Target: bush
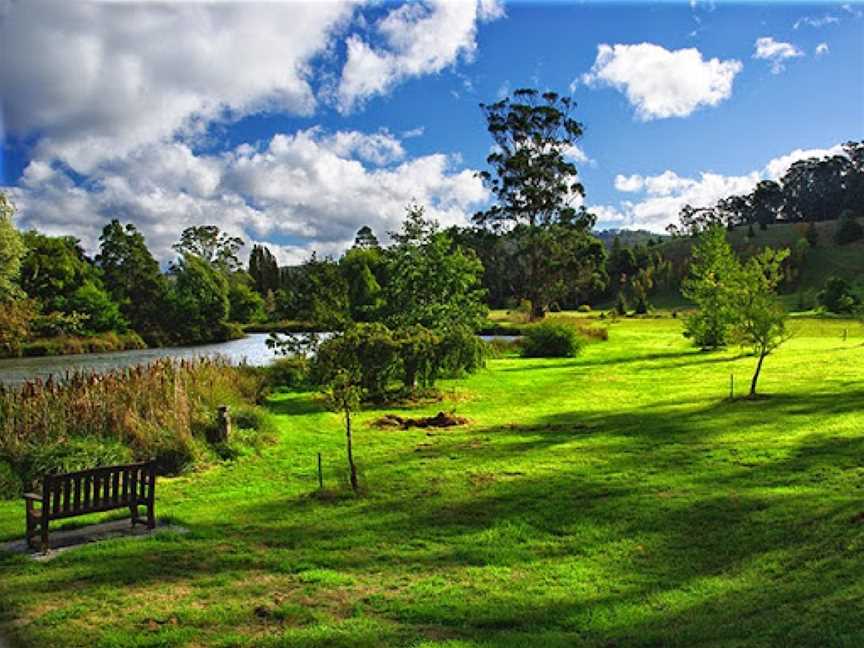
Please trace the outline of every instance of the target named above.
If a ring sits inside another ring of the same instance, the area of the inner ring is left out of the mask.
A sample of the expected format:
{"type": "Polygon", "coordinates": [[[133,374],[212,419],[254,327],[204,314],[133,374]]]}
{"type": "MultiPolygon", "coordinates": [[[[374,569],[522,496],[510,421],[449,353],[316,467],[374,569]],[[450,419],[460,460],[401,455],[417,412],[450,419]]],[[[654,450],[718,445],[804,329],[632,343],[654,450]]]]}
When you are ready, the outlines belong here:
{"type": "Polygon", "coordinates": [[[283,388],[292,389],[302,388],[308,386],[310,381],[309,370],[309,363],[307,359],[297,356],[280,358],[276,360],[264,370],[266,375],[268,384],[275,389],[283,388]]]}
{"type": "Polygon", "coordinates": [[[11,500],[19,498],[22,493],[22,481],[8,462],[0,460],[0,500],[11,500]]]}
{"type": "Polygon", "coordinates": [[[850,286],[844,279],[836,277],[830,277],[826,282],[824,288],[817,296],[818,302],[828,311],[839,314],[850,314],[855,312],[860,303],[860,299],[852,290],[850,286]]]}
{"type": "Polygon", "coordinates": [[[485,366],[486,344],[467,327],[456,327],[443,334],[440,338],[437,351],[437,362],[440,372],[447,376],[456,377],[473,372],[485,366]]]}
{"type": "Polygon", "coordinates": [[[583,313],[588,313],[592,311],[591,305],[587,304],[582,304],[578,306],[577,311],[583,313]]]}
{"type": "Polygon", "coordinates": [[[835,242],[839,245],[845,245],[860,240],[864,237],[864,228],[853,216],[850,210],[845,210],[841,215],[835,235],[835,242]]]}
{"type": "Polygon", "coordinates": [[[535,325],[528,328],[525,333],[524,343],[522,353],[523,357],[572,357],[578,354],[582,347],[582,341],[574,327],[561,323],[548,322],[535,325]]]}

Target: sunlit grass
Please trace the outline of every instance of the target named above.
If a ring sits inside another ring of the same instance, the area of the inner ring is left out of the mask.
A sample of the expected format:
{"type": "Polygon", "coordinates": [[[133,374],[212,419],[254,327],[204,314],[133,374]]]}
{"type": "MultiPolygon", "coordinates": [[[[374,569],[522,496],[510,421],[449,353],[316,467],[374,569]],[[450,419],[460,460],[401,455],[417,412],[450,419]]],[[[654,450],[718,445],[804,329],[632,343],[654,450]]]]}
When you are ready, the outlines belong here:
{"type": "MultiPolygon", "coordinates": [[[[361,412],[354,441],[366,494],[354,499],[344,490],[344,449],[339,417],[324,411],[312,394],[282,394],[270,403],[282,431],[278,445],[224,467],[160,483],[157,513],[190,529],[187,535],[165,535],[143,541],[116,540],[72,551],[42,565],[12,554],[0,558],[0,610],[4,630],[26,646],[404,646],[857,645],[864,643],[864,521],[864,328],[854,321],[794,320],[794,337],[765,363],[761,401],[728,400],[731,374],[743,394],[755,361],[736,348],[708,355],[686,345],[677,320],[623,320],[610,325],[610,341],[589,344],[578,359],[495,359],[480,374],[443,384],[448,400],[414,409],[416,415],[452,409],[472,422],[467,427],[436,430],[375,429],[369,423],[394,407],[361,412]],[[316,452],[322,452],[329,497],[317,499],[316,452]]],[[[0,537],[19,536],[24,522],[21,503],[1,503],[0,537]]]]}

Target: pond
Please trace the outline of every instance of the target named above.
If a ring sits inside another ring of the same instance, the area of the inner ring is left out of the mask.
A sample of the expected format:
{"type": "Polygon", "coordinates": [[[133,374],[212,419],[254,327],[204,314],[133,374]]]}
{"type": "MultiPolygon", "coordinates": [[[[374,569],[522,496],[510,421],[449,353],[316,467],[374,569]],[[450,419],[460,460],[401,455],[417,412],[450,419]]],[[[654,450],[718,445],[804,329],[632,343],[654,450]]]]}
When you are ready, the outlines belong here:
{"type": "MultiPolygon", "coordinates": [[[[269,334],[253,333],[242,339],[219,343],[181,347],[170,347],[105,353],[24,358],[0,359],[0,383],[15,384],[39,377],[46,378],[51,375],[59,377],[70,371],[88,371],[103,372],[147,363],[157,359],[166,357],[180,359],[221,356],[232,362],[239,363],[243,362],[257,366],[266,366],[277,356],[265,345],[269,334]]],[[[485,340],[497,339],[512,339],[514,336],[482,336],[485,340]]]]}

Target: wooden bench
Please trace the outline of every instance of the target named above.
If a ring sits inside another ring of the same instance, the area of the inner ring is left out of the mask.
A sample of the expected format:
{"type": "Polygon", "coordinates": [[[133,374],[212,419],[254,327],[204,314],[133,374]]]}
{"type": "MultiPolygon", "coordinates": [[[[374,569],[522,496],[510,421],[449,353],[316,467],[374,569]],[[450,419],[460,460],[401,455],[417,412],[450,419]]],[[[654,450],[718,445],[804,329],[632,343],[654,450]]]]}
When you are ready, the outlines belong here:
{"type": "Polygon", "coordinates": [[[46,552],[49,548],[49,525],[51,521],[113,510],[129,508],[132,526],[139,523],[144,524],[151,530],[155,527],[155,501],[156,467],[154,462],[132,464],[104,467],[58,475],[46,475],[42,481],[42,494],[25,493],[26,511],[27,546],[31,548],[35,546],[34,540],[41,536],[41,549],[46,552]],[[145,506],[147,511],[146,521],[138,517],[138,506],[145,506]]]}

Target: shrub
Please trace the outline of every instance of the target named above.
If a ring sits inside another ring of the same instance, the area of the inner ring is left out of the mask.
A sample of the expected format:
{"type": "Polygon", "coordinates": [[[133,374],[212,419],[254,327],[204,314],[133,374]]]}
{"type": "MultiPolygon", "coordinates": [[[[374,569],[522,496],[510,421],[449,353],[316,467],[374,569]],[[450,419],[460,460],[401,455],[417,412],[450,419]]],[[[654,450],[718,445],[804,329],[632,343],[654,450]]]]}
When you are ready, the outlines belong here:
{"type": "Polygon", "coordinates": [[[264,369],[267,378],[268,384],[275,389],[281,388],[294,389],[305,387],[309,385],[309,361],[305,358],[297,356],[278,358],[269,366],[264,369]]]}
{"type": "Polygon", "coordinates": [[[582,304],[578,306],[577,311],[583,313],[588,313],[592,311],[591,305],[587,304],[582,304]]]}
{"type": "Polygon", "coordinates": [[[845,245],[859,240],[864,238],[864,228],[853,216],[850,210],[845,210],[841,215],[835,235],[835,242],[839,245],[845,245]]]}
{"type": "Polygon", "coordinates": [[[443,375],[456,377],[473,372],[484,367],[487,347],[482,340],[467,327],[454,327],[443,334],[440,338],[437,351],[437,362],[439,370],[443,375]]]}
{"type": "Polygon", "coordinates": [[[19,498],[22,493],[22,481],[9,463],[0,459],[0,500],[11,500],[19,498]]]}
{"type": "Polygon", "coordinates": [[[628,311],[628,305],[623,293],[619,293],[616,302],[614,309],[615,313],[622,316],[626,315],[628,311]]]}
{"type": "Polygon", "coordinates": [[[503,338],[495,337],[487,342],[488,355],[492,357],[501,357],[505,355],[509,355],[521,353],[523,342],[523,338],[503,338]]]}
{"type": "Polygon", "coordinates": [[[837,277],[830,277],[826,282],[824,288],[817,296],[818,302],[828,311],[839,314],[850,314],[855,312],[860,303],[859,297],[853,292],[851,287],[844,279],[837,277]]]}
{"type": "Polygon", "coordinates": [[[526,331],[522,353],[523,357],[573,357],[581,350],[582,341],[574,327],[561,323],[546,322],[529,327],[526,331]]]}

